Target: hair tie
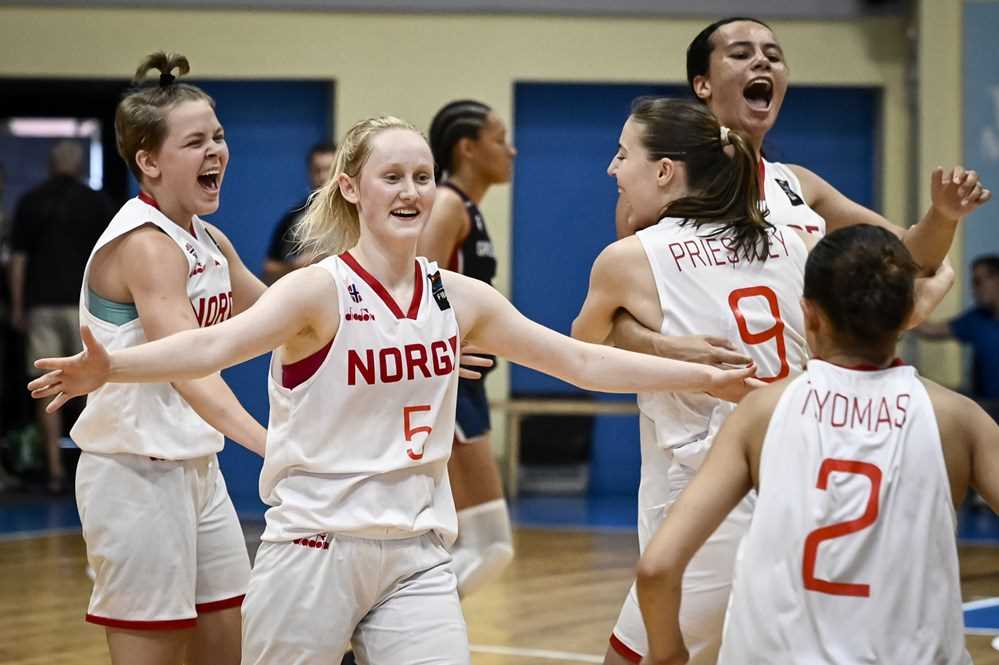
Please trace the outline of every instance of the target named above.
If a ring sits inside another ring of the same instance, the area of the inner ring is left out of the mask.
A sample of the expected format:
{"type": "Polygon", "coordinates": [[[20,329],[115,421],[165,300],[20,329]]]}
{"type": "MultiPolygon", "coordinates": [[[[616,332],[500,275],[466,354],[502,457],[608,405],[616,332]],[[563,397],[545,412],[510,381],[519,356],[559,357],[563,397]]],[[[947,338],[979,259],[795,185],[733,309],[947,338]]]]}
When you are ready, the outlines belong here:
{"type": "Polygon", "coordinates": [[[730,131],[728,127],[722,125],[720,128],[720,141],[722,146],[730,145],[730,136],[729,138],[730,131]]]}
{"type": "Polygon", "coordinates": [[[176,77],[168,72],[165,72],[160,74],[159,81],[159,87],[166,87],[173,83],[176,77]]]}

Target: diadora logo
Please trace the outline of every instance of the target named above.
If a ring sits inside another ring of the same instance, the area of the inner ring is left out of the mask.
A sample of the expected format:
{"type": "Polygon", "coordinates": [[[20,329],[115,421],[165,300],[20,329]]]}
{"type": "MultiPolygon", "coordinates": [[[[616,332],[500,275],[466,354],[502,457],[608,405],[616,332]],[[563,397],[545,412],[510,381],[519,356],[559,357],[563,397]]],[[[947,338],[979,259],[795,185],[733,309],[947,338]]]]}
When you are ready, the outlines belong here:
{"type": "Polygon", "coordinates": [[[352,283],[347,289],[347,291],[351,298],[354,303],[359,303],[363,300],[359,290],[356,285],[352,283]]]}
{"type": "Polygon", "coordinates": [[[375,320],[375,316],[369,312],[368,308],[362,308],[358,311],[353,310],[352,308],[348,308],[348,310],[344,316],[345,320],[350,321],[361,321],[366,322],[375,320]]]}
{"type": "Polygon", "coordinates": [[[329,550],[331,542],[329,535],[325,533],[321,533],[313,536],[302,538],[292,540],[294,544],[316,549],[329,550]]]}

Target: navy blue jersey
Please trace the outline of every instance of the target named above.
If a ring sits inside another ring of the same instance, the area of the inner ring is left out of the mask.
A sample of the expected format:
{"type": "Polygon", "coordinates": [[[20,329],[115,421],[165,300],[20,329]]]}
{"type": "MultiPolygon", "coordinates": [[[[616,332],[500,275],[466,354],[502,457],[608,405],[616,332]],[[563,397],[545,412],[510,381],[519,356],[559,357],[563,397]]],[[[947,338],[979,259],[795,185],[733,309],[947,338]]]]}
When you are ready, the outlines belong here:
{"type": "Polygon", "coordinates": [[[491,285],[497,269],[494,247],[488,234],[482,214],[475,202],[462,190],[450,182],[445,182],[441,185],[449,188],[459,195],[463,202],[469,219],[469,231],[462,242],[454,247],[448,261],[448,269],[482,281],[491,285]]]}

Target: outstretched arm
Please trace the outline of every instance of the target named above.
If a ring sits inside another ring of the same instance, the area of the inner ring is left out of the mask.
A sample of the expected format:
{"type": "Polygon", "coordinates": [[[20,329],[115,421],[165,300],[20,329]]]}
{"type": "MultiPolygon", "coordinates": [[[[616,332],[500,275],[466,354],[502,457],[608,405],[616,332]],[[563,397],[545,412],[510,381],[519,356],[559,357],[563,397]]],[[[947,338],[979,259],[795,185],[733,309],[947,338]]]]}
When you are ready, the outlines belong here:
{"type": "Polygon", "coordinates": [[[921,221],[906,229],[896,226],[879,214],[851,200],[819,176],[801,166],[791,165],[792,171],[798,176],[808,204],[826,220],[828,231],[859,223],[878,225],[890,230],[901,238],[925,274],[932,274],[937,270],[950,248],[959,221],[991,198],[991,192],[983,187],[974,171],[966,171],[959,166],[947,172],[939,166],[931,175],[931,206],[921,221]]]}
{"type": "Polygon", "coordinates": [[[303,330],[320,329],[327,340],[335,334],[338,323],[336,294],[330,274],[322,268],[310,267],[290,274],[271,287],[249,310],[227,321],[205,328],[190,329],[141,345],[107,353],[88,332],[84,332],[85,350],[78,356],[40,360],[35,365],[52,371],[29,384],[35,398],[57,395],[56,408],[69,398],[90,392],[107,382],[153,382],[182,381],[202,377],[270,351],[303,330]]]}
{"type": "Polygon", "coordinates": [[[608,392],[675,391],[710,392],[721,398],[737,402],[748,391],[747,378],[754,369],[724,371],[715,368],[648,356],[578,341],[546,328],[524,317],[500,294],[484,283],[445,271],[444,276],[448,294],[455,308],[459,324],[466,341],[485,352],[499,355],[524,366],[541,371],[586,389],[608,392]]]}

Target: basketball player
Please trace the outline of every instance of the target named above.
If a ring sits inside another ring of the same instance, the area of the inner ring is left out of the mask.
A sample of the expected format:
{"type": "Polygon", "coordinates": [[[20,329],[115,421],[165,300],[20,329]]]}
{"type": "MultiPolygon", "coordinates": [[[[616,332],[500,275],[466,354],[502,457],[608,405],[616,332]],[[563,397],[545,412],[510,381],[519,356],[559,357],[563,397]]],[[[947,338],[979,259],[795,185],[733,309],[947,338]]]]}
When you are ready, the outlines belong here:
{"type": "MultiPolygon", "coordinates": [[[[89,563],[96,577],[86,620],[105,627],[112,663],[237,663],[240,658],[240,606],[248,583],[249,563],[245,542],[216,459],[226,434],[262,456],[266,432],[243,408],[217,373],[198,379],[146,385],[111,384],[92,393],[71,434],[82,451],[77,471],[76,492],[89,563]]],[[[80,302],[80,319],[109,349],[123,349],[182,330],[211,326],[250,306],[264,287],[246,268],[223,233],[197,216],[215,212],[229,157],[223,130],[215,114],[213,100],[199,88],[175,81],[172,72],[187,73],[190,65],[184,56],[156,53],[146,58],[135,72],[136,87],[119,102],[115,120],[118,151],[140,184],[141,193],[122,207],[96,243],[85,270],[80,302]],[[162,73],[151,86],[141,83],[151,68],[162,73]]]]}
{"type": "Polygon", "coordinates": [[[276,348],[269,377],[270,423],[260,492],[270,508],[243,610],[243,663],[335,663],[350,640],[361,663],[469,663],[468,642],[448,550],[456,535],[457,521],[445,467],[453,444],[459,340],[587,388],[613,391],[690,390],[738,400],[748,390],[753,369],[727,370],[642,355],[572,340],[527,320],[490,286],[416,257],[417,242],[435,201],[434,163],[428,143],[410,124],[388,116],[358,122],[346,135],[336,158],[333,178],[313,199],[302,223],[308,245],[331,257],[281,278],[247,311],[215,326],[188,331],[136,348],[108,351],[83,327],[86,350],[73,358],[39,361],[39,367],[53,370],[31,384],[35,398],[56,395],[49,408],[58,408],[68,397],[97,389],[105,382],[183,380],[202,376],[276,348]]]}
{"type": "MultiPolygon", "coordinates": [[[[429,140],[437,168],[436,177],[440,183],[432,212],[418,243],[417,253],[454,271],[490,284],[496,273],[495,253],[479,205],[492,185],[510,182],[515,149],[508,143],[505,123],[487,106],[477,101],[463,100],[449,103],[439,110],[431,123],[429,140]]],[[[458,580],[459,595],[465,596],[496,578],[513,558],[512,532],[498,468],[491,449],[489,407],[483,379],[473,380],[460,379],[458,386],[454,447],[447,467],[458,519],[458,536],[452,548],[453,567],[458,580]]]]}
{"type": "MultiPolygon", "coordinates": [[[[692,93],[718,116],[722,124],[747,135],[761,160],[762,197],[769,212],[768,221],[776,225],[788,225],[817,235],[861,221],[887,227],[901,237],[921,267],[924,275],[939,272],[940,281],[953,284],[954,271],[945,260],[961,211],[937,205],[936,199],[920,222],[906,229],[895,226],[882,216],[847,198],[821,177],[799,165],[770,162],[761,154],[766,135],[776,122],[787,90],[789,72],[784,52],[775,34],[764,22],[754,18],[732,17],[714,22],[699,33],[687,48],[687,77],[692,93]]],[[[732,350],[725,340],[694,338],[664,338],[638,326],[631,317],[622,316],[615,328],[615,339],[622,347],[684,359],[717,363],[732,361],[732,350]]],[[[962,199],[979,205],[991,198],[991,192],[981,186],[976,173],[957,167],[948,171],[936,169],[933,182],[957,184],[962,199]]],[[[640,228],[628,210],[626,202],[619,200],[617,217],[618,237],[623,237],[640,228]]],[[[946,289],[936,289],[942,299],[946,289]]],[[[929,310],[937,303],[926,303],[929,310]]]]}
{"type": "Polygon", "coordinates": [[[803,375],[778,382],[748,397],[723,426],[706,461],[646,549],[638,573],[638,591],[650,641],[646,663],[687,663],[687,655],[677,618],[684,565],[726,515],[754,487],[758,493],[755,514],[742,547],[718,663],[903,663],[943,665],[971,664],[965,645],[955,533],[955,510],[971,484],[994,508],[999,506],[999,428],[975,402],[924,379],[894,358],[895,346],[913,305],[913,278],[918,269],[901,242],[887,230],[864,223],[830,233],[813,250],[806,264],[803,307],[808,341],[815,355],[803,375]]]}
{"type": "MultiPolygon", "coordinates": [[[[606,248],[594,265],[588,297],[573,327],[574,336],[591,341],[606,341],[616,313],[622,309],[644,326],[671,338],[699,334],[739,340],[741,350],[756,362],[760,379],[771,382],[802,370],[808,355],[800,303],[806,249],[815,239],[801,230],[768,224],[758,204],[757,168],[752,144],[739,133],[724,128],[707,108],[694,102],[644,97],[636,101],[608,171],[617,180],[621,196],[645,229],[606,248]],[[648,227],[646,220],[661,220],[648,227]]],[[[643,550],[667,508],[678,497],[698,469],[717,429],[731,410],[726,403],[701,395],[639,394],[642,465],[639,498],[639,542],[643,550]]],[[[683,631],[696,662],[715,662],[736,550],[752,514],[752,497],[745,499],[693,560],[684,579],[683,631]]],[[[629,593],[613,631],[605,663],[639,662],[647,646],[634,587],[629,593]]],[[[939,296],[940,279],[924,280],[920,301],[932,300],[939,296]]],[[[956,198],[958,187],[951,185],[947,192],[956,198]]]]}

